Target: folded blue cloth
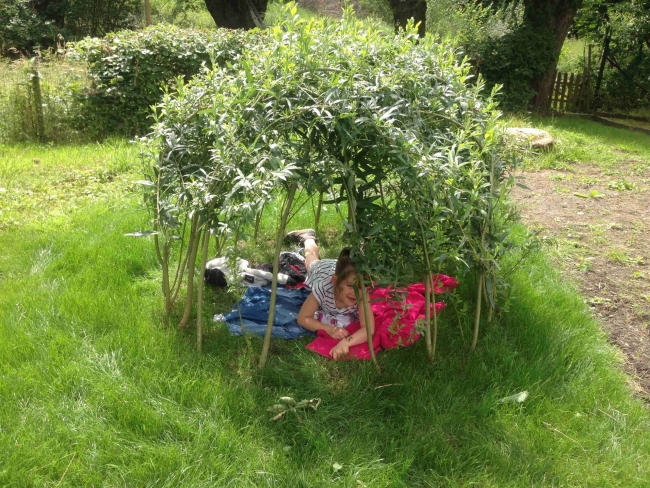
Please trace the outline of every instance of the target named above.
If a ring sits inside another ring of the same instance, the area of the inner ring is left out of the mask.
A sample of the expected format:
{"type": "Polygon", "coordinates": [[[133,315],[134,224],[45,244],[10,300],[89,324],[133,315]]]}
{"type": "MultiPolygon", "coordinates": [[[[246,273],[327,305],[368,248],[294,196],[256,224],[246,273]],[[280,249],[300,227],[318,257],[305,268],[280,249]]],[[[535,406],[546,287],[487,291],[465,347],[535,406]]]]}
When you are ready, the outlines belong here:
{"type": "MultiPolygon", "coordinates": [[[[232,335],[242,335],[241,324],[243,322],[246,332],[253,333],[264,336],[268,319],[270,304],[271,289],[266,287],[249,286],[241,300],[233,306],[232,312],[226,314],[222,317],[232,335]]],[[[299,326],[296,321],[300,308],[310,293],[310,290],[305,288],[294,290],[278,287],[276,300],[274,321],[272,331],[272,337],[277,337],[285,339],[293,339],[305,336],[312,336],[316,335],[299,326]]]]}

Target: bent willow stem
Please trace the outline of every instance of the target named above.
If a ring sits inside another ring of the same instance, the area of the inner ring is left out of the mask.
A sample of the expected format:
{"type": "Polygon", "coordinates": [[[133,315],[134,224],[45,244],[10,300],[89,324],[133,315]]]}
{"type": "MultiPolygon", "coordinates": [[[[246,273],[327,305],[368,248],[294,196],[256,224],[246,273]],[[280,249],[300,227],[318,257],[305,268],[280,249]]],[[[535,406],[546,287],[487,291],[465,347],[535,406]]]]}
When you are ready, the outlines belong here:
{"type": "Polygon", "coordinates": [[[428,357],[430,361],[433,355],[432,350],[431,323],[431,316],[430,312],[431,306],[431,276],[429,272],[425,278],[425,341],[428,357]]]}
{"type": "Polygon", "coordinates": [[[188,264],[188,270],[187,293],[184,314],[179,324],[179,328],[184,328],[188,324],[191,314],[193,300],[194,282],[194,277],[196,265],[196,259],[200,238],[200,232],[198,224],[199,217],[197,212],[192,218],[192,222],[188,248],[189,257],[188,264]]]}
{"type": "MultiPolygon", "coordinates": [[[[202,275],[200,276],[197,301],[197,349],[200,353],[202,350],[202,310],[203,300],[204,280],[202,275]]],[[[208,249],[210,238],[210,231],[207,225],[203,233],[203,241],[201,265],[201,273],[205,269],[207,261],[208,249]]]]}
{"type": "Polygon", "coordinates": [[[474,323],[473,339],[470,348],[470,353],[474,351],[477,343],[480,321],[481,307],[482,295],[482,291],[484,279],[484,274],[480,273],[478,281],[477,298],[476,311],[474,323]]]}
{"type": "Polygon", "coordinates": [[[367,292],[366,285],[364,278],[361,275],[360,279],[361,283],[361,295],[362,305],[364,308],[365,324],[370,357],[373,363],[379,372],[380,369],[375,356],[373,342],[373,335],[370,326],[370,314],[372,314],[369,303],[369,297],[367,292]]]}

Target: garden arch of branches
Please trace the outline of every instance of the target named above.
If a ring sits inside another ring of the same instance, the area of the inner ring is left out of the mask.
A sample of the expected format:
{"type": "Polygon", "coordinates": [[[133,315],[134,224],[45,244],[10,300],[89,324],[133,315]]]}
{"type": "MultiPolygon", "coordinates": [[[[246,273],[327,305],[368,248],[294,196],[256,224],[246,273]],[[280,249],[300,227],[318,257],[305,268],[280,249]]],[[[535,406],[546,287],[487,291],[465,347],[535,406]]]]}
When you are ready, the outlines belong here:
{"type": "MultiPolygon", "coordinates": [[[[475,348],[483,301],[493,308],[500,256],[513,246],[508,237],[508,223],[512,216],[506,195],[514,180],[509,174],[516,161],[505,145],[493,97],[483,98],[481,82],[470,83],[469,66],[459,62],[453,49],[428,36],[420,40],[413,25],[395,36],[357,19],[349,9],[340,21],[301,20],[289,4],[284,23],[271,29],[246,33],[241,56],[208,70],[187,83],[179,79],[174,93],[167,94],[156,110],[154,130],[144,141],[148,180],[141,182],[151,214],[156,252],[162,267],[162,288],[168,314],[184,289],[185,305],[181,326],[187,325],[197,300],[197,347],[202,348],[203,279],[194,290],[196,263],[204,270],[213,238],[222,251],[251,231],[267,202],[279,207],[274,269],[276,273],[285,226],[300,191],[315,199],[325,194],[339,210],[361,279],[359,306],[369,307],[365,286],[368,278],[381,285],[425,281],[427,303],[436,299],[432,273],[451,268],[476,278],[476,318],[471,349],[475,348]]],[[[426,306],[425,339],[430,359],[435,355],[437,321],[426,306]]],[[[273,316],[272,305],[259,366],[267,362],[273,316]]],[[[273,279],[271,302],[273,306],[278,282],[273,279]]]]}

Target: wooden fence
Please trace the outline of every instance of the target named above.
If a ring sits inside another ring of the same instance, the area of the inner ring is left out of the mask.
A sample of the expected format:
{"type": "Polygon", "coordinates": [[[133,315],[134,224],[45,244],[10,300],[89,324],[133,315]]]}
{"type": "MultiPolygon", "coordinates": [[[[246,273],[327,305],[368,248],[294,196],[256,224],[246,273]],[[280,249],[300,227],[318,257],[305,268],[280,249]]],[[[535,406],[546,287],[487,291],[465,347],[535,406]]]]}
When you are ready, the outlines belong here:
{"type": "Polygon", "coordinates": [[[590,103],[590,82],[589,78],[586,74],[563,73],[556,73],[553,91],[550,101],[549,109],[553,111],[570,112],[588,112],[590,103]]]}

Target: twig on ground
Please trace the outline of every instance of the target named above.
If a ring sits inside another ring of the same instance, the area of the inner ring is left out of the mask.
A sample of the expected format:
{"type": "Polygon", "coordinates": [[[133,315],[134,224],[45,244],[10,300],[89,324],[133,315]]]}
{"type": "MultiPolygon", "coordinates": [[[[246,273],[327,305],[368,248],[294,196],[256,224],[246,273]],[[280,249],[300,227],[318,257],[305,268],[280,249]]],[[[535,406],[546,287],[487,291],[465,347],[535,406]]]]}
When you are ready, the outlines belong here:
{"type": "Polygon", "coordinates": [[[72,457],[61,478],[55,487],[56,488],[60,485],[64,478],[73,460],[74,460],[76,456],[76,452],[74,452],[72,457]]]}
{"type": "Polygon", "coordinates": [[[402,386],[402,384],[396,383],[392,384],[388,384],[375,387],[374,390],[391,386],[402,386]]]}
{"type": "Polygon", "coordinates": [[[565,434],[561,431],[550,424],[546,422],[543,421],[542,424],[544,425],[552,431],[558,433],[563,436],[575,443],[586,453],[587,451],[578,441],[565,434]]]}

